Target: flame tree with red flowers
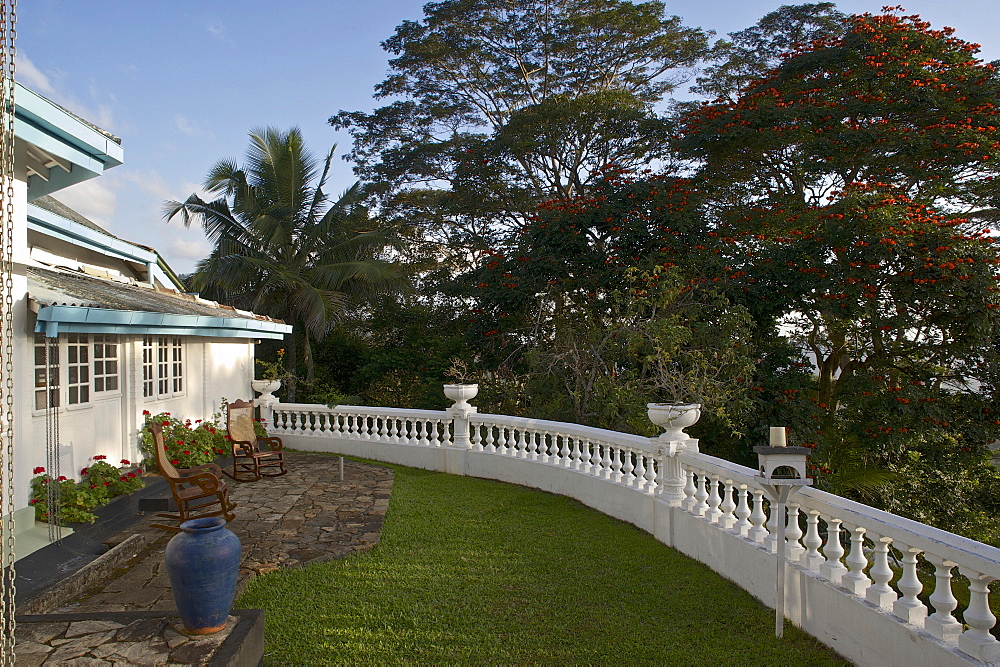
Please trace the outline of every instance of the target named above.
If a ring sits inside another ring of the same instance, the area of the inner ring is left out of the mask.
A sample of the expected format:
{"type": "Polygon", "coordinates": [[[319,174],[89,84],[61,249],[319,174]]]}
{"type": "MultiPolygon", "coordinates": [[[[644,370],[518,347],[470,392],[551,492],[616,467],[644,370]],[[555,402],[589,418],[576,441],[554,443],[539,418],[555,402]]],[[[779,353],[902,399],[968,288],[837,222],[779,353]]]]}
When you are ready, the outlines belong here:
{"type": "Polygon", "coordinates": [[[723,252],[742,275],[730,283],[731,294],[753,312],[760,335],[789,338],[803,353],[804,371],[815,365],[816,381],[793,395],[763,392],[803,423],[795,426],[816,446],[817,473],[842,490],[868,489],[888,509],[994,542],[1000,495],[997,474],[988,465],[987,444],[1000,439],[1000,421],[993,411],[998,354],[994,340],[998,325],[997,252],[986,224],[1000,201],[1000,77],[993,66],[976,59],[977,46],[955,38],[951,29],[938,30],[897,8],[845,18],[843,29],[798,46],[777,68],[748,84],[736,97],[705,104],[686,115],[674,145],[699,170],[695,182],[703,190],[712,224],[733,241],[723,252]]]}

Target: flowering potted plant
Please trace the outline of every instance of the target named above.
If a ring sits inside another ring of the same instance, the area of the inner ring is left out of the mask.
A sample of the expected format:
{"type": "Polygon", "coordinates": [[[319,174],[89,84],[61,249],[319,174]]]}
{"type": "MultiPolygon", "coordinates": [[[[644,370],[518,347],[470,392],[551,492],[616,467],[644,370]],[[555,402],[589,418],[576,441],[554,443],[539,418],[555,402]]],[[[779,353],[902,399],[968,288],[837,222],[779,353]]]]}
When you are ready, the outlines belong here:
{"type": "Polygon", "coordinates": [[[252,389],[263,396],[270,395],[279,389],[283,380],[289,379],[292,375],[284,366],[284,362],[285,348],[277,350],[277,360],[272,362],[257,358],[256,363],[260,368],[260,378],[251,381],[252,389]]]}
{"type": "Polygon", "coordinates": [[[29,504],[34,507],[36,520],[63,525],[71,523],[94,523],[98,517],[93,511],[117,497],[131,494],[145,486],[141,476],[129,469],[131,462],[124,459],[120,462],[123,467],[118,468],[106,462],[106,455],[97,455],[90,466],[81,470],[79,483],[60,475],[56,480],[47,474],[44,467],[35,467],[34,472],[35,476],[30,483],[32,492],[29,504]],[[57,512],[51,512],[49,506],[49,489],[52,484],[59,484],[59,507],[57,512]]]}

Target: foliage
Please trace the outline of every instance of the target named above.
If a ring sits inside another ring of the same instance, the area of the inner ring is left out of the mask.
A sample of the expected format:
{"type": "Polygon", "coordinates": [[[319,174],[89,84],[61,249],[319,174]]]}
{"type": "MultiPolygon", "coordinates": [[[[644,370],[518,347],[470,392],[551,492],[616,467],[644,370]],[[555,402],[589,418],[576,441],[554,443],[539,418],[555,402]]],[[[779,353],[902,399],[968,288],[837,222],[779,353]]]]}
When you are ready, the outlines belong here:
{"type": "Polygon", "coordinates": [[[149,427],[156,422],[162,426],[164,445],[168,460],[174,465],[180,468],[188,468],[213,462],[217,456],[229,454],[230,448],[225,433],[215,420],[204,421],[199,419],[192,423],[190,419],[182,421],[168,413],[161,413],[154,415],[144,410],[144,425],[140,432],[140,450],[144,457],[144,466],[151,470],[157,470],[157,466],[153,440],[149,427]]]}
{"type": "MultiPolygon", "coordinates": [[[[97,517],[91,510],[108,502],[115,497],[128,494],[144,487],[144,481],[135,471],[125,471],[106,463],[104,455],[94,456],[95,463],[81,470],[79,483],[62,475],[55,481],[41,466],[34,469],[35,476],[30,483],[32,493],[28,504],[34,507],[36,520],[53,523],[49,508],[49,485],[55,483],[59,484],[59,498],[58,521],[61,526],[70,523],[93,523],[97,517]]],[[[129,461],[122,459],[121,464],[126,467],[131,465],[129,461]]]]}
{"type": "Polygon", "coordinates": [[[357,164],[357,174],[378,185],[379,199],[403,224],[420,227],[415,237],[441,243],[430,251],[465,266],[467,248],[496,247],[542,200],[585,195],[605,164],[632,166],[667,157],[668,123],[653,110],[705,50],[706,34],[664,14],[664,3],[653,1],[635,4],[619,0],[515,0],[499,3],[482,0],[447,0],[425,5],[423,21],[404,21],[382,46],[392,55],[390,75],[376,87],[376,97],[395,101],[370,113],[341,111],[329,120],[334,127],[351,131],[355,145],[348,157],[357,164]]]}
{"type": "Polygon", "coordinates": [[[265,609],[267,653],[276,663],[421,664],[743,664],[751,654],[755,664],[844,664],[834,653],[797,628],[789,625],[782,640],[774,639],[774,612],[705,566],[679,554],[633,526],[611,518],[570,499],[514,485],[394,466],[392,496],[379,543],[370,551],[300,569],[283,570],[254,578],[236,606],[265,609]],[[643,641],[619,641],[622,636],[644,637],[643,641]]]}
{"type": "Polygon", "coordinates": [[[708,220],[726,240],[718,252],[733,269],[722,287],[753,314],[761,336],[787,338],[804,352],[795,363],[817,373],[815,379],[780,389],[756,376],[754,386],[789,414],[803,443],[817,447],[813,457],[820,486],[950,529],[965,525],[983,540],[985,521],[1000,496],[1000,481],[986,465],[986,445],[1000,438],[992,408],[1000,359],[993,341],[997,327],[997,254],[992,237],[977,220],[978,209],[997,205],[996,163],[1000,146],[995,107],[1000,81],[993,67],[973,58],[977,48],[910,16],[888,13],[845,18],[842,32],[830,31],[788,55],[776,69],[753,81],[733,99],[717,100],[689,113],[676,146],[701,167],[694,181],[703,192],[708,220]],[[969,499],[960,512],[947,510],[913,479],[949,479],[953,494],[969,499]]]}
{"type": "MultiPolygon", "coordinates": [[[[394,265],[381,256],[390,238],[384,230],[374,229],[366,208],[361,205],[358,184],[331,204],[324,189],[333,153],[332,149],[321,166],[306,149],[297,127],[285,132],[270,128],[251,132],[245,167],[230,160],[221,160],[210,170],[203,187],[220,198],[207,203],[194,194],[184,202],[166,202],[165,218],[179,217],[186,226],[198,221],[215,246],[211,255],[200,263],[191,283],[208,297],[287,321],[295,327],[289,348],[288,371],[295,372],[300,349],[308,382],[314,377],[312,342],[323,338],[348,307],[391,285],[397,274],[394,265]]],[[[295,381],[288,388],[289,398],[294,401],[295,381]]]]}
{"type": "Polygon", "coordinates": [[[276,353],[276,360],[272,362],[264,359],[255,359],[256,364],[260,370],[260,380],[280,381],[286,384],[291,380],[297,379],[295,375],[286,369],[284,358],[286,352],[284,348],[279,348],[276,353]]]}

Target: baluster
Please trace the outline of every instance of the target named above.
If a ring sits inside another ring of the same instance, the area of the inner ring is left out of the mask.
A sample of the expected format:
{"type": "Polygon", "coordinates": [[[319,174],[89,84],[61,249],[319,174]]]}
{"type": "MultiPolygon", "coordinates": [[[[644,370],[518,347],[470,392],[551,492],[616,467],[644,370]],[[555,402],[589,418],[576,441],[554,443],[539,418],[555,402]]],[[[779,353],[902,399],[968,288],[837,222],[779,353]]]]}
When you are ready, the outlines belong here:
{"type": "Polygon", "coordinates": [[[484,425],[480,423],[470,424],[471,433],[472,451],[483,452],[482,436],[482,432],[484,425]]]}
{"type": "Polygon", "coordinates": [[[843,577],[848,571],[841,561],[845,553],[840,537],[842,523],[840,519],[830,518],[827,523],[828,527],[828,534],[826,543],[823,549],[824,561],[820,568],[821,575],[835,585],[839,585],[843,577]]]}
{"type": "Polygon", "coordinates": [[[685,498],[682,502],[682,506],[687,512],[692,512],[697,502],[695,496],[697,492],[695,481],[696,472],[691,468],[684,470],[685,482],[684,490],[685,498]]]}
{"type": "Polygon", "coordinates": [[[426,446],[430,444],[427,438],[427,433],[425,432],[425,428],[427,425],[423,419],[416,420],[417,434],[417,444],[420,446],[426,446]]]}
{"type": "Polygon", "coordinates": [[[404,444],[415,444],[417,429],[416,423],[412,420],[405,417],[401,426],[403,430],[403,435],[402,435],[404,444]]]}
{"type": "Polygon", "coordinates": [[[348,430],[347,435],[348,438],[352,438],[356,437],[356,415],[350,413],[347,417],[348,430]]]}
{"type": "Polygon", "coordinates": [[[860,526],[852,528],[845,524],[851,535],[851,549],[844,562],[850,571],[841,578],[841,584],[855,595],[862,596],[870,585],[872,581],[864,574],[864,568],[868,565],[868,561],[864,554],[863,549],[864,536],[866,529],[860,526]]]}
{"type": "Polygon", "coordinates": [[[969,580],[970,601],[964,612],[964,622],[971,627],[959,637],[959,649],[980,661],[994,663],[1000,661],[1000,645],[990,632],[997,620],[989,608],[989,584],[995,578],[962,566],[961,571],[969,580]]]}
{"type": "Polygon", "coordinates": [[[925,629],[937,638],[949,642],[954,642],[961,635],[963,627],[952,614],[957,606],[957,601],[952,592],[952,576],[951,571],[957,564],[944,558],[925,553],[925,559],[935,567],[935,588],[929,599],[936,612],[925,619],[925,629]]]}
{"type": "Polygon", "coordinates": [[[737,520],[733,528],[740,536],[746,537],[752,525],[749,519],[751,511],[748,501],[748,486],[745,484],[740,484],[738,488],[738,500],[736,509],[734,515],[737,520]]]}
{"type": "Polygon", "coordinates": [[[295,433],[298,431],[298,422],[297,424],[298,413],[294,412],[289,412],[289,426],[292,432],[295,433]]]}
{"type": "Polygon", "coordinates": [[[747,535],[754,543],[764,543],[768,536],[768,531],[766,527],[767,516],[763,509],[764,505],[764,491],[759,489],[753,489],[753,508],[749,518],[752,527],[749,530],[747,535]]]}
{"type": "Polygon", "coordinates": [[[787,508],[787,522],[785,535],[786,539],[786,556],[790,562],[797,562],[805,550],[800,541],[803,534],[799,521],[800,507],[798,504],[790,504],[787,508]]]}
{"type": "Polygon", "coordinates": [[[737,519],[734,513],[737,507],[733,497],[735,489],[733,480],[729,479],[724,481],[723,499],[719,507],[722,513],[718,522],[724,529],[731,530],[736,523],[737,519]]]}
{"type": "Polygon", "coordinates": [[[917,557],[922,550],[903,545],[897,542],[896,547],[902,551],[903,557],[902,561],[903,571],[901,576],[897,583],[897,587],[903,595],[893,603],[893,613],[908,623],[923,628],[927,613],[927,607],[917,598],[924,588],[917,574],[918,561],[917,557]]]}
{"type": "Polygon", "coordinates": [[[394,443],[399,443],[401,439],[400,434],[401,421],[395,417],[391,417],[388,424],[389,442],[394,443]]]}
{"type": "Polygon", "coordinates": [[[778,534],[776,505],[772,499],[768,498],[768,520],[766,524],[769,534],[766,544],[769,550],[773,553],[777,553],[777,534],[778,534]]]}
{"type": "Polygon", "coordinates": [[[560,440],[559,456],[559,460],[558,464],[562,467],[568,467],[571,465],[570,454],[570,449],[569,438],[564,434],[557,434],[560,440]]]}
{"type": "Polygon", "coordinates": [[[706,486],[707,476],[702,470],[696,470],[696,484],[695,503],[693,509],[693,513],[697,516],[704,516],[709,508],[707,501],[709,495],[706,486]]]}
{"type": "Polygon", "coordinates": [[[329,413],[323,413],[318,415],[319,425],[319,432],[324,435],[329,434],[329,425],[330,417],[329,413]]]}
{"type": "Polygon", "coordinates": [[[884,609],[891,609],[898,596],[889,585],[894,573],[889,566],[888,555],[891,538],[870,533],[869,538],[874,542],[873,563],[868,573],[875,582],[867,590],[865,594],[866,600],[884,609]]]}
{"type": "Polygon", "coordinates": [[[635,451],[636,464],[633,473],[633,487],[640,490],[644,490],[645,477],[645,465],[644,456],[641,451],[635,451]]]}
{"type": "Polygon", "coordinates": [[[623,465],[622,458],[622,448],[619,446],[615,446],[614,449],[611,467],[611,473],[610,478],[613,483],[620,484],[622,481],[623,475],[621,471],[623,465]]]}
{"type": "Polygon", "coordinates": [[[380,442],[385,442],[389,440],[387,424],[388,418],[382,415],[379,420],[378,438],[380,442]]]}
{"type": "Polygon", "coordinates": [[[608,480],[612,478],[613,462],[611,454],[612,445],[604,442],[602,449],[600,463],[600,475],[601,479],[608,480]]]}
{"type": "Polygon", "coordinates": [[[489,453],[496,453],[495,439],[494,432],[495,426],[491,424],[486,425],[486,431],[487,435],[486,440],[486,444],[484,450],[489,453]]]}
{"type": "Polygon", "coordinates": [[[538,462],[547,463],[549,462],[548,448],[549,444],[550,432],[546,430],[539,433],[539,436],[536,449],[537,457],[538,462]]]}
{"type": "Polygon", "coordinates": [[[646,481],[644,490],[648,493],[652,494],[656,493],[658,484],[657,482],[657,478],[659,463],[653,455],[643,455],[646,459],[646,463],[644,476],[646,481]]]}
{"type": "Polygon", "coordinates": [[[719,491],[719,479],[713,475],[709,481],[708,487],[709,491],[707,499],[707,508],[704,515],[707,520],[712,523],[718,523],[723,513],[719,508],[722,501],[719,491]]]}
{"type": "Polygon", "coordinates": [[[601,453],[601,442],[596,442],[589,446],[591,454],[589,464],[589,470],[590,474],[600,477],[602,473],[601,462],[602,462],[601,453]]]}
{"type": "Polygon", "coordinates": [[[621,471],[622,473],[622,483],[626,486],[631,487],[634,479],[632,473],[634,469],[632,458],[632,451],[629,449],[623,449],[623,454],[624,458],[621,471]]]}
{"type": "Polygon", "coordinates": [[[526,451],[525,455],[528,460],[537,461],[538,457],[537,452],[537,445],[538,431],[525,431],[526,445],[526,451]]]}
{"type": "Polygon", "coordinates": [[[809,570],[818,572],[820,567],[825,560],[819,550],[822,545],[822,540],[819,530],[820,513],[816,510],[807,510],[807,529],[805,539],[802,541],[806,549],[804,556],[801,560],[809,570]]]}
{"type": "Polygon", "coordinates": [[[581,459],[580,438],[572,438],[572,446],[570,454],[570,467],[574,470],[578,471],[581,470],[581,459]]]}

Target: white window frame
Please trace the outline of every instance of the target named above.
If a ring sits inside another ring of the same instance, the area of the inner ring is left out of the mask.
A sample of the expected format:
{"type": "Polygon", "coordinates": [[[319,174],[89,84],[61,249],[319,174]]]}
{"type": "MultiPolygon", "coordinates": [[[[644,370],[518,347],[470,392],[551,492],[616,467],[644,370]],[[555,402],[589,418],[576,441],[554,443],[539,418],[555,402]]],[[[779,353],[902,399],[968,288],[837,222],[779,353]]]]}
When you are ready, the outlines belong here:
{"type": "Polygon", "coordinates": [[[90,338],[87,334],[71,333],[58,339],[61,346],[65,344],[65,381],[66,407],[75,406],[81,407],[90,405],[92,401],[91,364],[92,351],[90,338]]]}
{"type": "Polygon", "coordinates": [[[179,336],[159,335],[144,335],[142,342],[142,382],[144,400],[151,401],[186,395],[186,371],[185,366],[186,356],[183,338],[179,336]]]}
{"type": "Polygon", "coordinates": [[[49,339],[42,333],[36,333],[34,338],[33,351],[34,358],[33,363],[34,374],[33,407],[34,411],[41,411],[46,409],[46,401],[50,399],[53,403],[52,407],[57,408],[61,407],[60,356],[60,350],[59,339],[49,339]],[[46,351],[48,356],[48,365],[45,357],[46,351]],[[55,385],[51,384],[54,379],[55,385]],[[48,393],[49,398],[45,399],[48,393]],[[38,405],[41,399],[42,404],[38,405]]]}
{"type": "Polygon", "coordinates": [[[121,355],[122,347],[118,336],[111,334],[94,334],[92,344],[92,394],[95,399],[121,394],[121,355]]]}

